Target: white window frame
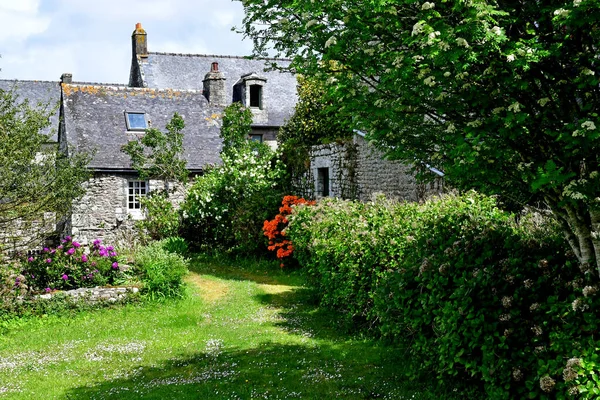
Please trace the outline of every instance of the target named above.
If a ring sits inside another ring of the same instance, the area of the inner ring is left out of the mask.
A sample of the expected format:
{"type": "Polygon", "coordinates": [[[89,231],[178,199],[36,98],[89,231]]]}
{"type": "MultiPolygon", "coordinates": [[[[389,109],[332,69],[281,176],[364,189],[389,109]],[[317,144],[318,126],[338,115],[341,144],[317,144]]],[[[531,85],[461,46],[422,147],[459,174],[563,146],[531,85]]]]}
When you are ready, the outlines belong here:
{"type": "Polygon", "coordinates": [[[141,218],[143,216],[141,204],[140,199],[147,196],[149,192],[149,182],[145,180],[135,179],[128,179],[126,189],[126,208],[128,213],[141,218]]]}

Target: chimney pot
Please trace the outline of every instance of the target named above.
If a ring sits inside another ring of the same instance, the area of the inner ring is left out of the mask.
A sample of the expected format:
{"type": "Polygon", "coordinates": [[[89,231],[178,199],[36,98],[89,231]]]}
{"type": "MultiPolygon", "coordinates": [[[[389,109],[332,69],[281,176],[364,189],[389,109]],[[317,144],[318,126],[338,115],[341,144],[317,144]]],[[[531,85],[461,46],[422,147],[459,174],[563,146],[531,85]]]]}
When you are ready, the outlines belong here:
{"type": "Polygon", "coordinates": [[[64,83],[68,84],[72,83],[72,74],[70,73],[63,73],[60,78],[62,83],[64,83]]]}
{"type": "Polygon", "coordinates": [[[139,21],[137,24],[136,22],[136,30],[142,29],[142,25],[139,21]]]}
{"type": "Polygon", "coordinates": [[[211,72],[218,72],[218,62],[213,62],[211,65],[211,72]]]}

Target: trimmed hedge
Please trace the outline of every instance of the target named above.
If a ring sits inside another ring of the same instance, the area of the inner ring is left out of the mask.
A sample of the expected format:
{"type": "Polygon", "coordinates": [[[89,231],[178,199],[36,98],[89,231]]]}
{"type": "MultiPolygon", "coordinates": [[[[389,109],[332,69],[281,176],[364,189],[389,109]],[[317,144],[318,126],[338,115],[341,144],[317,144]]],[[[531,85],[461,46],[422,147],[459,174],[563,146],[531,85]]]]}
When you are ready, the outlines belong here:
{"type": "Polygon", "coordinates": [[[388,202],[383,199],[367,204],[335,200],[324,201],[314,207],[299,207],[292,217],[287,233],[294,245],[295,255],[322,297],[322,304],[346,313],[353,322],[391,340],[406,343],[412,357],[421,363],[420,371],[415,369],[415,376],[427,371],[434,372],[442,382],[470,379],[481,386],[489,398],[596,398],[600,390],[598,382],[598,316],[598,278],[592,271],[581,271],[556,226],[533,216],[525,216],[516,224],[514,216],[497,209],[494,199],[471,192],[462,196],[447,196],[421,204],[388,202]]]}

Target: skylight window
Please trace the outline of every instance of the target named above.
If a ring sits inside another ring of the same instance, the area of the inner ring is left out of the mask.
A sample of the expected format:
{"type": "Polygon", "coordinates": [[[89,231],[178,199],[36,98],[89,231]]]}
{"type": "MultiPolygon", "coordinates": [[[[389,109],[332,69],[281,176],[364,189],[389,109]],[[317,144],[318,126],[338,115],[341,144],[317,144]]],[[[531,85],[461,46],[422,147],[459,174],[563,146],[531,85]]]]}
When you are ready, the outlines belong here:
{"type": "Polygon", "coordinates": [[[146,117],[145,113],[139,112],[125,112],[127,130],[132,131],[142,131],[148,128],[147,124],[146,117]]]}

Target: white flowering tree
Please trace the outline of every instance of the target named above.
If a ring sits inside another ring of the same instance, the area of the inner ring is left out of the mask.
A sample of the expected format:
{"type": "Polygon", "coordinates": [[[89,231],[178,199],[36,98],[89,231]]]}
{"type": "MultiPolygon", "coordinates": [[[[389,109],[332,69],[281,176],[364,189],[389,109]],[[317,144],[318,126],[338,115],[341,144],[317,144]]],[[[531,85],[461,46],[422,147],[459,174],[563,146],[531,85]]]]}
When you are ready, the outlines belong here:
{"type": "Polygon", "coordinates": [[[600,46],[600,3],[592,0],[501,1],[485,0],[450,0],[431,2],[408,0],[326,0],[315,2],[307,0],[243,0],[246,14],[241,31],[253,39],[257,56],[273,55],[293,58],[291,69],[307,75],[323,75],[333,84],[329,94],[352,119],[355,127],[369,132],[369,138],[387,150],[390,156],[411,161],[417,159],[444,170],[451,185],[501,195],[519,204],[543,204],[551,209],[562,225],[570,245],[583,266],[595,266],[600,273],[600,122],[597,114],[600,103],[598,50],[600,46]]]}

